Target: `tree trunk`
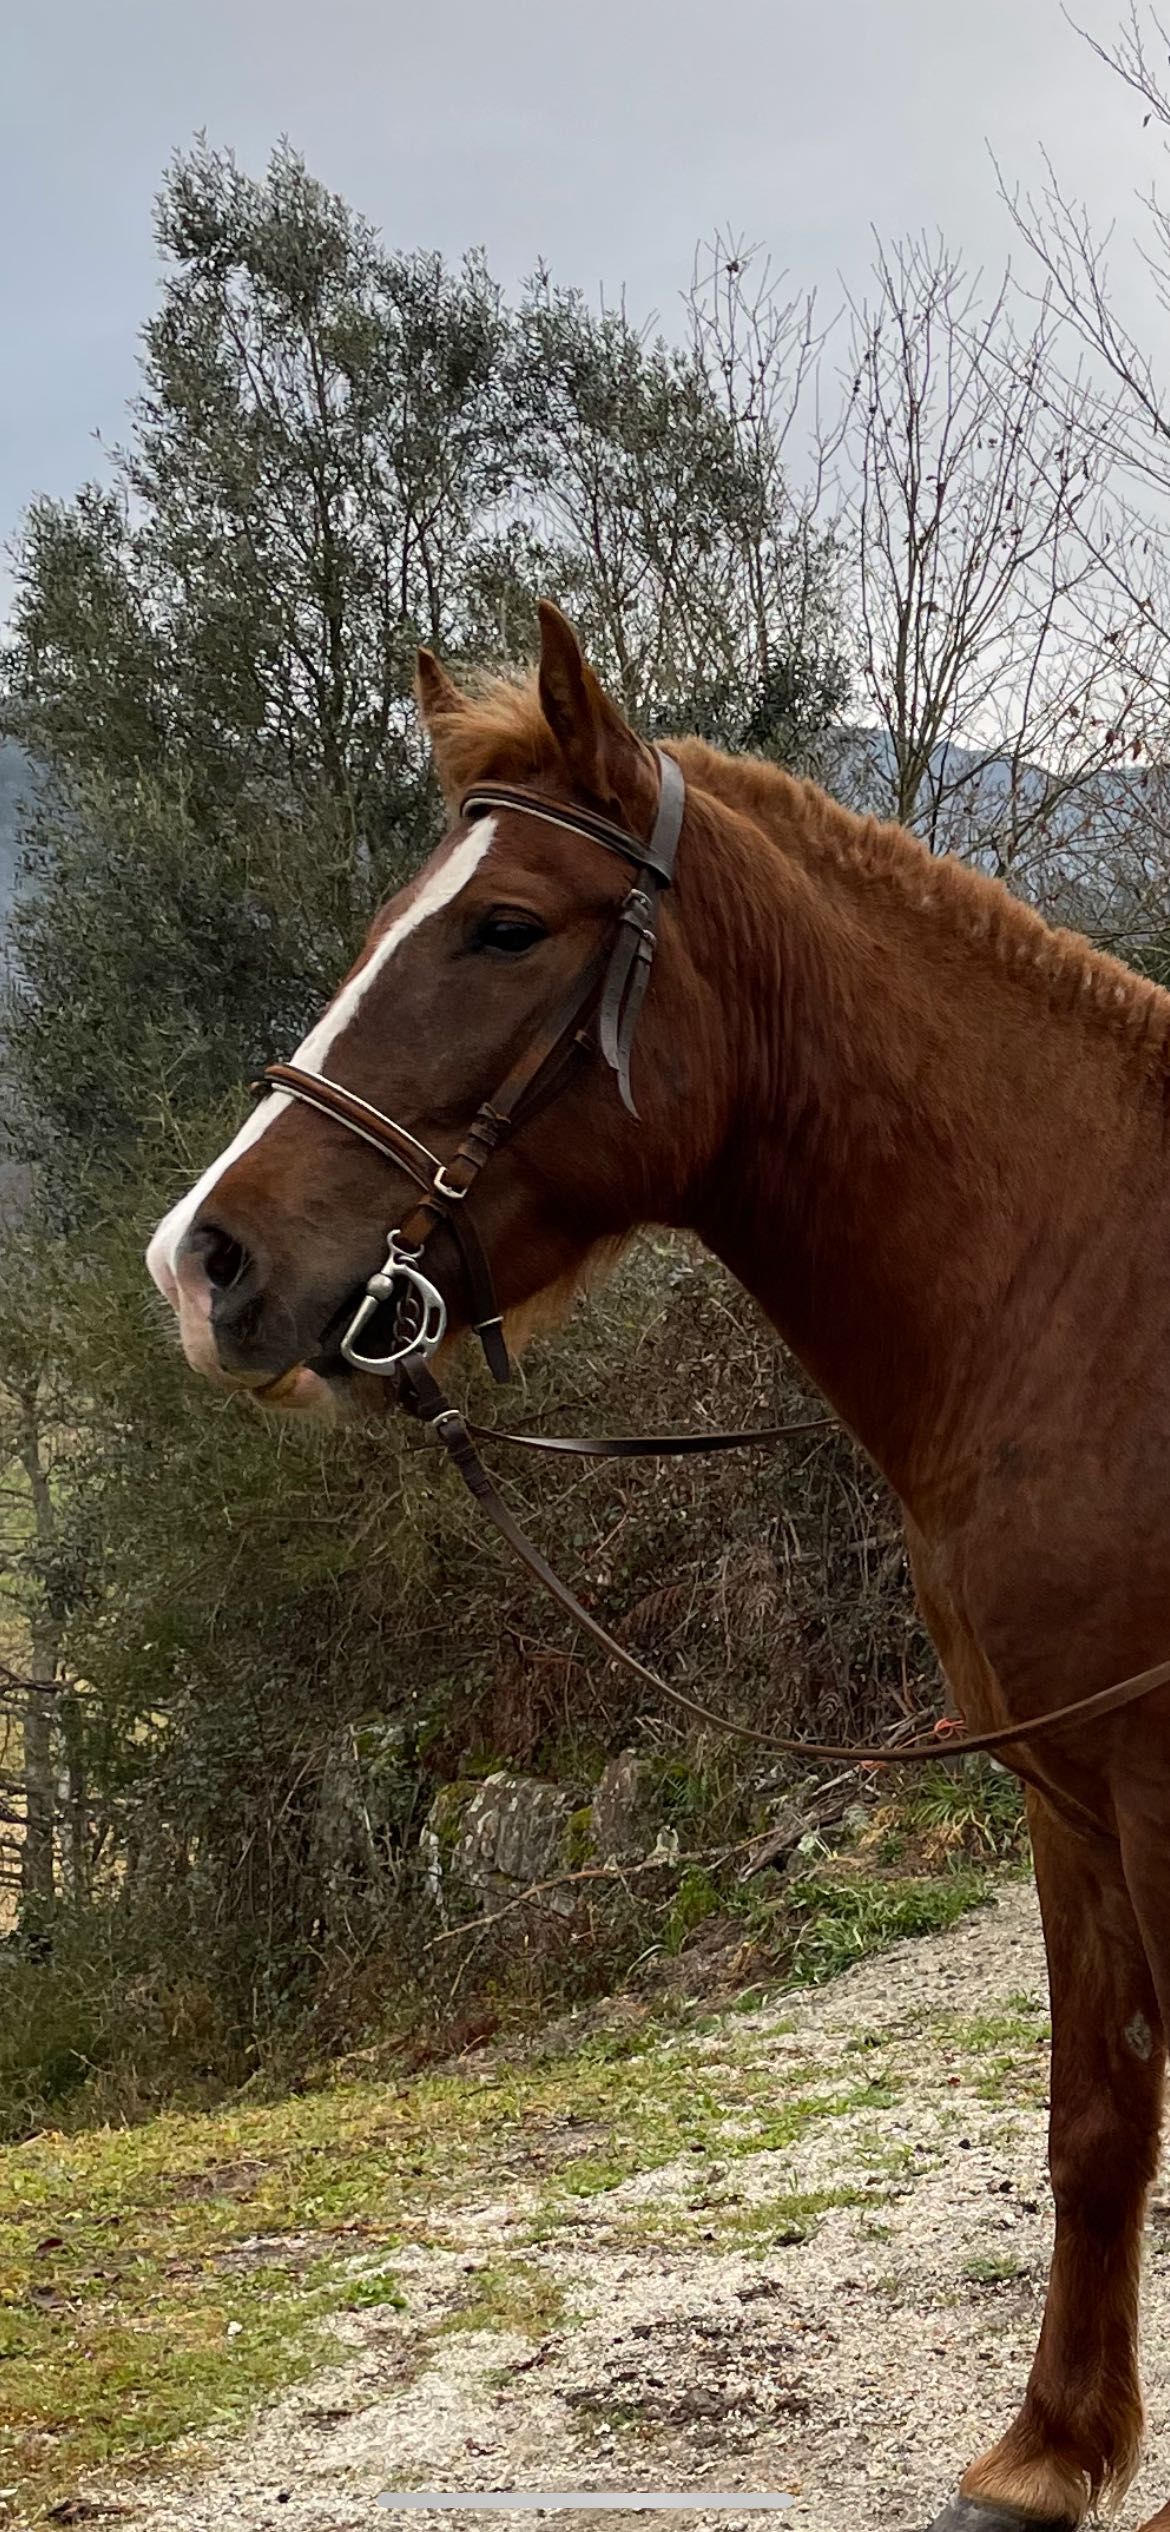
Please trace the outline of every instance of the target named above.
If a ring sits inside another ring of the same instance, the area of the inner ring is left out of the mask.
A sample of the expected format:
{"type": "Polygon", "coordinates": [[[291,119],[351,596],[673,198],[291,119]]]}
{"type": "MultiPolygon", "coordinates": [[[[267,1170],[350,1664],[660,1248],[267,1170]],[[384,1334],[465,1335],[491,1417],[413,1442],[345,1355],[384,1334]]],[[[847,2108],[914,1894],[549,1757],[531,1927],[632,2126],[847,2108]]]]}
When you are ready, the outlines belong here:
{"type": "MultiPolygon", "coordinates": [[[[40,1600],[31,1621],[32,1685],[28,1692],[24,1726],[25,1835],[22,1859],[22,1892],[25,1902],[51,1907],[55,1893],[54,1845],[57,1802],[55,1750],[58,1698],[54,1691],[60,1668],[61,1624],[52,1604],[52,1572],[46,1572],[41,1584],[40,1600]]],[[[28,1481],[37,1546],[47,1568],[56,1542],[56,1519],[43,1449],[37,1385],[33,1385],[18,1394],[20,1421],[19,1456],[28,1481]]]]}

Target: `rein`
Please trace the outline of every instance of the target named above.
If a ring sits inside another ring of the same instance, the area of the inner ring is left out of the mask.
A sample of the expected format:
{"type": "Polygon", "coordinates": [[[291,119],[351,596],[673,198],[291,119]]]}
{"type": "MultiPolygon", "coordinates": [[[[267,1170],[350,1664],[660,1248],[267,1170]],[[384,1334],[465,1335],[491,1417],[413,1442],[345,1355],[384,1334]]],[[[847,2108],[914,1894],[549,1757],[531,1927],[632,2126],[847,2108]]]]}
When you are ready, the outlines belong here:
{"type": "Polygon", "coordinates": [[[447,1304],[425,1266],[426,1247],[438,1230],[451,1234],[461,1265],[472,1325],[495,1381],[512,1377],[489,1261],[464,1203],[490,1156],[559,1091],[578,1058],[598,1050],[614,1074],[623,1104],[637,1118],[629,1073],[632,1044],[655,953],[661,897],[672,881],[685,803],[684,779],[674,759],[656,748],[659,800],[649,844],[593,811],[519,787],[477,785],[461,801],[462,817],[502,810],[536,816],[619,855],[634,868],[634,882],[618,910],[613,940],[593,956],[492,1097],[482,1103],[455,1154],[445,1162],[400,1124],[342,1085],[292,1064],[274,1063],[265,1069],[264,1084],[313,1108],[362,1139],[411,1178],[422,1193],[403,1222],[388,1233],[386,1264],[372,1276],[340,1342],[341,1354],[354,1368],[394,1379],[398,1404],[429,1429],[500,1536],[540,1587],[610,1658],[691,1718],[769,1751],[845,1766],[950,1761],[1030,1744],[1066,1726],[1118,1713],[1170,1682],[1170,1659],[1030,1720],[962,1735],[940,1723],[930,1738],[900,1745],[811,1741],[734,1721],[663,1679],[592,1615],[516,1520],[475,1447],[480,1440],[546,1453],[610,1460],[691,1455],[771,1444],[832,1426],[833,1417],[712,1435],[565,1437],[511,1433],[471,1422],[448,1400],[428,1367],[447,1330],[447,1304]],[[383,1309],[391,1319],[389,1349],[365,1353],[362,1342],[383,1309]]]}
{"type": "Polygon", "coordinates": [[[401,1402],[433,1431],[471,1494],[511,1550],[544,1590],[606,1654],[689,1716],[760,1747],[814,1761],[849,1765],[958,1760],[1035,1740],[1069,1723],[1098,1719],[1129,1706],[1170,1681],[1170,1659],[1024,1723],[998,1727],[976,1735],[940,1734],[902,1745],[820,1742],[779,1734],[733,1720],[671,1685],[627,1648],[580,1602],[514,1517],[476,1450],[476,1438],[500,1440],[513,1445],[605,1458],[662,1456],[771,1443],[832,1425],[832,1418],[713,1436],[570,1438],[507,1434],[469,1423],[445,1396],[424,1363],[404,1366],[400,1387],[401,1402]]]}

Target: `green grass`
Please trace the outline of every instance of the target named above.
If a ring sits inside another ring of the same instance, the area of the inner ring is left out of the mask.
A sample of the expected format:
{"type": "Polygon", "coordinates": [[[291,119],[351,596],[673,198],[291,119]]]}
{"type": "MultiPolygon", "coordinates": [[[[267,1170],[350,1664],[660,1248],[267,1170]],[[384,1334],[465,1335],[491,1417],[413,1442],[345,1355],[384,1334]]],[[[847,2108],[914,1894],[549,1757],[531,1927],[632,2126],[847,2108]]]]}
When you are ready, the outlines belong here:
{"type": "Polygon", "coordinates": [[[995,2256],[976,2255],[970,2258],[964,2265],[960,2273],[965,2281],[978,2285],[994,2286],[1016,2282],[1027,2275],[1027,2263],[1011,2255],[995,2256]]]}
{"type": "Polygon", "coordinates": [[[723,2249],[744,2248],[763,2254],[776,2248],[801,2245],[814,2237],[823,2216],[832,2209],[858,2207],[872,2203],[871,2194],[861,2187],[846,2184],[809,2191],[788,2191],[743,2205],[717,2206],[693,2212],[685,2229],[693,2239],[696,2230],[723,2249]]]}
{"type": "Polygon", "coordinates": [[[998,2012],[970,2016],[946,2012],[932,2015],[929,2027],[945,2047],[950,2058],[962,2061],[965,2078],[976,2097],[985,2102],[1038,2103],[1045,2099],[1048,2090],[1050,2026],[1047,2014],[1037,1999],[1027,1996],[1009,1998],[998,2012]]]}
{"type": "MultiPolygon", "coordinates": [[[[435,2216],[455,2209],[520,2145],[543,2167],[532,2240],[547,2239],[614,2185],[691,2152],[729,2157],[790,2148],[815,2123],[888,2097],[870,2083],[792,2089],[779,2103],[767,2054],[705,2065],[698,2043],[679,2039],[631,2058],[588,2048],[543,2064],[421,2080],[410,2086],[349,2085],[267,2106],[156,2119],[143,2128],[42,2137],[8,2151],[0,2180],[0,2288],[4,2301],[0,2478],[34,2506],[72,2492],[84,2468],[138,2458],[206,2426],[244,2418],[268,2392],[308,2370],[327,2353],[330,2316],[375,2302],[398,2303],[393,2254],[400,2243],[427,2241],[435,2216]],[[605,2142],[580,2154],[581,2129],[596,2129],[605,2142]]],[[[522,2262],[482,2272],[452,2327],[555,2327],[559,2297],[522,2262]]],[[[751,2234],[785,2220],[781,2202],[742,2225],[751,2234]]],[[[786,2220],[802,2223],[813,2210],[791,2201],[786,2220]]]]}
{"type": "MultiPolygon", "coordinates": [[[[817,2123],[882,2107],[895,2096],[880,2064],[871,2078],[846,2054],[838,2070],[787,2062],[781,2091],[770,2041],[730,2015],[699,2030],[661,2023],[510,2062],[498,2059],[408,2081],[347,2081],[277,2102],[168,2114],[139,2127],[45,2134],[9,2148],[0,2165],[0,2484],[32,2513],[74,2493],[85,2470],[134,2463],[203,2430],[245,2420],[262,2400],[329,2356],[335,2315],[374,2304],[399,2306],[395,2252],[427,2241],[509,2165],[530,2189],[529,2249],[599,2215],[598,2201],[631,2178],[694,2154],[697,2187],[707,2158],[786,2153],[817,2123]]],[[[949,1872],[939,1884],[871,1884],[827,1866],[800,1885],[794,1977],[816,1981],[897,1936],[946,1926],[983,1891],[977,1876],[949,1872]]],[[[481,2268],[450,2327],[546,2332],[567,2318],[559,2290],[534,2257],[481,2268]]],[[[652,2220],[760,2246],[804,2238],[829,2205],[853,2203],[854,2193],[829,2190],[811,2196],[781,2191],[748,2208],[655,2206],[652,2220]]],[[[603,2220],[635,2235],[648,2209],[614,2200],[603,2220]]]]}
{"type": "Polygon", "coordinates": [[[959,1867],[934,1877],[877,1879],[827,1872],[811,1876],[789,1886],[792,1899],[801,1915],[793,1949],[792,1974],[801,1983],[819,1983],[900,1938],[944,1931],[966,1912],[991,1896],[986,1875],[974,1867],[959,1867]]]}
{"type": "Polygon", "coordinates": [[[1022,1785],[1014,1777],[983,1759],[959,1767],[928,1766],[899,1788],[895,1799],[878,1818],[878,1850],[886,1860],[895,1861],[915,1851],[934,1866],[944,1859],[1021,1860],[1027,1848],[1022,1785]]]}
{"type": "Polygon", "coordinates": [[[510,2260],[488,2265],[475,2274],[467,2300],[446,2316],[440,2327],[445,2332],[484,2330],[513,2332],[537,2339],[562,2326],[570,2316],[565,2291],[559,2282],[533,2264],[510,2260]]]}

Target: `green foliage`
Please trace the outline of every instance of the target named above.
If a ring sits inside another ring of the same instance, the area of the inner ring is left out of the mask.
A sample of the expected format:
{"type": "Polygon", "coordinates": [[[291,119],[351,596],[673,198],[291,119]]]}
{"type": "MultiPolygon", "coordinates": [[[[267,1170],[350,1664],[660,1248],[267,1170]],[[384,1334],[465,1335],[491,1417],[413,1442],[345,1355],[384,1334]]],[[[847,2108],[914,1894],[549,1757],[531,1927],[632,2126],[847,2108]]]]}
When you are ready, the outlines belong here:
{"type": "MultiPolygon", "coordinates": [[[[635,1741],[659,1754],[660,1803],[685,1852],[733,1844],[767,1823],[757,1774],[729,1743],[685,1750],[651,1694],[581,1658],[568,1631],[534,1613],[523,1579],[478,1529],[473,1508],[397,1419],[341,1432],[267,1420],[240,1401],[213,1401],[193,1383],[140,1269],[148,1197],[128,1190],[129,1214],[92,1230],[57,1320],[54,1467],[66,1658],[75,1677],[89,1797],[89,1902],[74,1932],[62,1920],[50,1963],[16,1950],[0,2013],[9,2016],[6,2115],[10,2128],[62,2113],[78,2066],[90,2100],[124,2116],[176,2084],[186,2095],[310,2061],[386,2026],[446,2027],[462,1959],[424,1949],[433,1925],[416,1851],[420,1823],[443,1782],[499,1766],[589,1785],[609,1754],[635,1741]],[[582,1773],[583,1723],[594,1754],[582,1773]]],[[[719,1702],[733,1715],[820,1726],[878,1728],[908,1651],[904,1600],[856,1592],[841,1606],[813,1553],[858,1501],[847,1443],[831,1437],[781,1453],[758,1470],[749,1501],[733,1468],[519,1471],[508,1484],[522,1514],[679,1681],[719,1675],[719,1702]]],[[[631,1415],[628,1363],[636,1351],[647,1421],[742,1421],[772,1377],[770,1340],[715,1268],[664,1241],[644,1247],[530,1371],[526,1414],[619,1423],[631,1415]]],[[[549,1993],[587,1999],[654,1941],[675,1952],[727,1893],[700,1869],[595,1897],[586,1941],[576,1925],[474,1947],[477,1987],[495,2015],[535,2016],[549,1993]]],[[[792,1388],[775,1393],[780,1412],[803,1404],[792,1388]]],[[[895,1570],[890,1514],[881,1570],[895,1570]]]]}
{"type": "Polygon", "coordinates": [[[699,1867],[692,1867],[685,1873],[673,1898],[666,1922],[664,1947],[668,1953],[678,1952],[694,1929],[717,1912],[720,1906],[720,1891],[711,1874],[699,1867]]]}
{"type": "Polygon", "coordinates": [[[964,2280],[975,2285],[994,2287],[1018,2283],[1029,2275],[1027,2263],[1019,2258],[1009,2255],[975,2255],[964,2263],[961,2273],[964,2280]]]}
{"type": "Polygon", "coordinates": [[[870,1837],[887,1863],[917,1858],[932,1867],[946,1861],[993,1859],[1005,1861],[1025,1857],[1027,1849],[1023,1788],[1017,1778],[987,1758],[976,1758],[958,1767],[941,1764],[914,1769],[899,1787],[890,1805],[876,1813],[870,1837]]]}
{"type": "MultiPolygon", "coordinates": [[[[128,2111],[173,2075],[190,2090],[316,2056],[414,2008],[429,2012],[418,1830],[435,1790],[485,1757],[584,1783],[636,1729],[660,1748],[683,1841],[754,1827],[759,1800],[728,1759],[693,1753],[542,1616],[411,1438],[389,1422],[342,1436],[277,1426],[192,1384],[140,1264],[150,1225],[239,1122],[244,1081],[296,1041],[353,956],[375,907],[431,844],[438,815],[410,694],[417,640],[470,660],[524,655],[540,588],[564,597],[630,711],[799,755],[812,747],[843,696],[831,551],[811,538],[750,376],[711,306],[676,350],[540,274],[509,304],[480,261],[397,254],[283,147],[258,181],[203,144],[173,162],[158,205],[163,284],[143,335],[142,387],[111,485],[31,507],[19,551],[2,720],[43,769],[15,930],[5,1080],[31,1188],[25,1229],[0,1280],[0,1436],[16,1472],[4,1526],[10,1608],[25,1651],[73,1689],[31,1756],[57,1829],[35,1927],[27,1909],[1,1987],[10,2125],[65,2102],[76,2073],[128,2111]]],[[[791,1512],[789,1464],[744,1487],[734,1472],[519,1475],[513,1490],[562,1558],[680,1670],[715,1657],[733,1709],[786,1715],[803,1698],[833,1726],[867,1668],[876,1702],[906,1661],[903,1603],[860,1590],[847,1612],[814,1604],[795,1533],[834,1536],[877,1485],[801,1452],[802,1514],[791,1512]]],[[[750,1308],[685,1252],[654,1243],[531,1373],[530,1404],[631,1420],[746,1417],[754,1385],[796,1398],[750,1308]],[[701,1403],[678,1374],[684,1351],[710,1367],[701,1403]]],[[[575,1959],[582,1985],[631,1956],[642,1939],[633,1902],[620,1929],[575,1959]]],[[[698,1882],[678,1898],[678,1941],[706,1901],[698,1882]]]]}
{"type": "Polygon", "coordinates": [[[285,149],[255,184],[226,157],[201,148],[175,163],[159,206],[159,242],[169,263],[161,304],[145,330],[143,387],[114,490],[84,489],[74,504],[34,504],[19,555],[6,721],[54,777],[33,841],[33,887],[17,925],[18,988],[9,1041],[26,1142],[68,1215],[65,1191],[127,1153],[145,1120],[204,1108],[276,1046],[289,1044],[346,968],[380,898],[412,869],[433,837],[435,812],[409,695],[417,639],[461,646],[464,580],[487,512],[508,481],[515,428],[498,291],[474,259],[452,275],[435,256],[395,257],[285,149]]]}

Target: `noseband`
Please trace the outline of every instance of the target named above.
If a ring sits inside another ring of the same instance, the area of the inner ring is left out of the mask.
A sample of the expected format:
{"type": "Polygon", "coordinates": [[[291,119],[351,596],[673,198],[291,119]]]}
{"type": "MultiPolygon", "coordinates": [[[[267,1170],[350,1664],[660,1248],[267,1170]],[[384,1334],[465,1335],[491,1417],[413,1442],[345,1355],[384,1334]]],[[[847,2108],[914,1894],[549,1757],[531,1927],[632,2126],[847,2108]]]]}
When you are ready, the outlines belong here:
{"type": "Polygon", "coordinates": [[[655,952],[661,898],[672,882],[685,802],[684,778],[674,760],[655,748],[659,777],[658,805],[648,845],[603,815],[522,787],[475,786],[460,803],[463,819],[499,810],[530,815],[588,839],[633,865],[634,881],[617,912],[613,937],[585,966],[491,1098],[483,1101],[455,1155],[444,1163],[400,1124],[337,1083],[288,1063],[267,1066],[264,1081],[343,1125],[412,1177],[423,1194],[404,1221],[389,1232],[385,1264],[373,1275],[341,1341],[341,1354],[354,1369],[385,1376],[425,1363],[441,1344],[447,1325],[447,1305],[425,1262],[428,1245],[438,1229],[449,1231],[460,1259],[473,1329],[495,1380],[507,1382],[510,1368],[489,1261],[464,1204],[467,1196],[492,1154],[560,1089],[575,1061],[595,1044],[614,1074],[624,1106],[637,1117],[629,1073],[632,1044],[655,952]],[[384,1354],[362,1350],[367,1329],[384,1306],[393,1312],[392,1343],[384,1354]]]}

